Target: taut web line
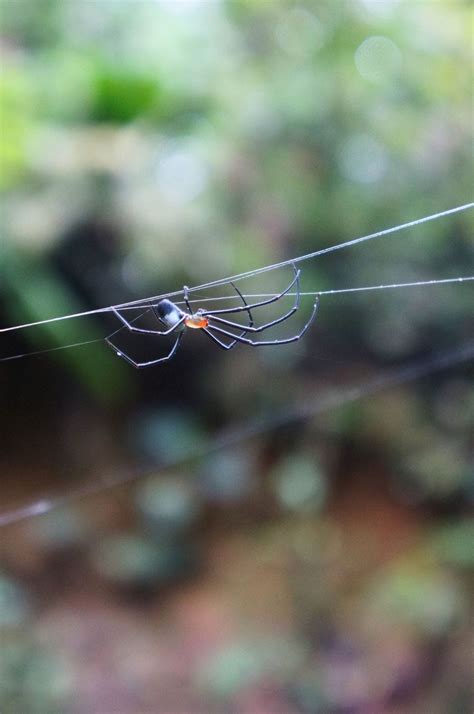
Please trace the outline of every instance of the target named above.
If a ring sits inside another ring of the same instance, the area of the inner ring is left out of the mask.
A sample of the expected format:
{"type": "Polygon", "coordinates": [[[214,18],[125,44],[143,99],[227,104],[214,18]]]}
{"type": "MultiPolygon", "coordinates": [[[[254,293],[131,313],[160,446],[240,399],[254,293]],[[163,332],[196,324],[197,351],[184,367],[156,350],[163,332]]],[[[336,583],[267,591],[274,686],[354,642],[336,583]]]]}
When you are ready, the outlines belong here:
{"type": "MultiPolygon", "coordinates": [[[[298,263],[340,250],[412,227],[469,209],[474,207],[474,202],[466,204],[427,216],[361,237],[290,259],[238,274],[199,285],[189,287],[189,293],[224,285],[280,268],[294,263],[298,263]]],[[[70,319],[89,316],[96,314],[109,312],[115,309],[122,309],[137,306],[144,306],[162,299],[180,296],[182,291],[178,290],[142,299],[73,314],[51,318],[0,329],[0,333],[8,332],[70,319]]],[[[472,276],[463,277],[462,281],[473,280],[472,276]]],[[[382,285],[377,289],[382,289],[382,285]]]]}

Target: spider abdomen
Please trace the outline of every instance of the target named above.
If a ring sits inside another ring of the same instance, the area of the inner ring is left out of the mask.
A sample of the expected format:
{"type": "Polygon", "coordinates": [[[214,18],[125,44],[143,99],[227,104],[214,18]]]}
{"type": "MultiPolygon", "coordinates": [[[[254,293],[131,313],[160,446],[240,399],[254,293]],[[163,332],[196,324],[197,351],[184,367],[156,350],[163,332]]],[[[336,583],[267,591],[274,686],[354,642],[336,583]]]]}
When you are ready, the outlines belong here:
{"type": "Polygon", "coordinates": [[[157,307],[157,312],[159,317],[164,324],[168,327],[172,327],[178,324],[179,321],[183,319],[184,314],[172,301],[165,299],[160,301],[157,307]]]}

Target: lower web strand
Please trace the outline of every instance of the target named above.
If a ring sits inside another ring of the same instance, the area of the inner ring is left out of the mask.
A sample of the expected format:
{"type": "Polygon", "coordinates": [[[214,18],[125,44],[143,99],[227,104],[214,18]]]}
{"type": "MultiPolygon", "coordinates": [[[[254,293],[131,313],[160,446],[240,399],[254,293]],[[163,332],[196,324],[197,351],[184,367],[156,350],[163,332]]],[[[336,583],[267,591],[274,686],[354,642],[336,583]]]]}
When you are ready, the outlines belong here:
{"type": "MultiPolygon", "coordinates": [[[[400,385],[412,382],[436,373],[473,360],[474,356],[474,341],[470,341],[452,350],[444,351],[422,360],[411,361],[398,368],[386,371],[374,377],[344,388],[330,390],[325,394],[296,405],[268,419],[256,419],[252,422],[217,435],[210,446],[183,457],[168,461],[152,471],[154,475],[175,467],[192,463],[217,451],[235,446],[288,424],[306,421],[319,415],[400,385]]],[[[127,485],[150,476],[150,473],[141,473],[119,472],[97,482],[88,484],[63,494],[39,499],[19,507],[7,510],[0,514],[0,528],[43,515],[81,500],[118,487],[127,485]]]]}

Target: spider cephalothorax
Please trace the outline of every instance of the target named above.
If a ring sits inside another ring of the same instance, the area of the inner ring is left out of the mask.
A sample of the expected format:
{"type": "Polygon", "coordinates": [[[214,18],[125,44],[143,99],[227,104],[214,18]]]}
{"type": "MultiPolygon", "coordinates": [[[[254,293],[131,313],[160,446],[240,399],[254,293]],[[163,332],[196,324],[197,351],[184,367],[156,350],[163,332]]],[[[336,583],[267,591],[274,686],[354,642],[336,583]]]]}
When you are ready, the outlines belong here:
{"type": "Polygon", "coordinates": [[[166,356],[146,362],[137,362],[122,351],[107,337],[107,342],[118,355],[122,357],[136,368],[141,368],[153,365],[169,360],[174,355],[187,328],[203,330],[210,339],[223,349],[229,350],[239,343],[255,346],[278,345],[294,342],[301,338],[315,318],[319,302],[316,296],[310,318],[298,334],[288,338],[268,340],[251,340],[247,335],[261,332],[283,322],[292,316],[299,308],[300,298],[299,271],[293,263],[294,278],[285,290],[271,297],[249,305],[244,296],[234,284],[230,283],[244,304],[237,307],[212,310],[201,308],[193,312],[189,300],[189,289],[185,286],[182,290],[188,313],[168,299],[163,299],[155,305],[150,306],[156,317],[167,329],[163,330],[156,330],[137,328],[122,315],[116,307],[111,309],[127,329],[134,333],[140,333],[156,335],[165,335],[176,333],[177,337],[170,352],[166,356]],[[252,310],[279,300],[289,293],[294,285],[296,289],[294,303],[291,309],[278,318],[259,326],[254,325],[252,310]],[[242,313],[247,312],[249,320],[248,325],[239,324],[222,316],[242,313]],[[224,342],[219,335],[230,338],[231,342],[224,342]]]}

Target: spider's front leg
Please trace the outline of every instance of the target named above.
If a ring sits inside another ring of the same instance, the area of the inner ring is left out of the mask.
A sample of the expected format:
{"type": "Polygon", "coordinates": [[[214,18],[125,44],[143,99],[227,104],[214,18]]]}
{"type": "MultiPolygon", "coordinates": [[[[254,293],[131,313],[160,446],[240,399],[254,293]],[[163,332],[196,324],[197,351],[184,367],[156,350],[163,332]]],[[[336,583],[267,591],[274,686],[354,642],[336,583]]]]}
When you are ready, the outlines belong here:
{"type": "Polygon", "coordinates": [[[310,317],[302,329],[298,334],[288,338],[269,340],[264,340],[256,341],[246,337],[232,333],[214,324],[209,326],[206,332],[213,341],[217,342],[221,347],[226,348],[222,342],[213,334],[209,331],[211,330],[232,338],[238,342],[254,347],[262,346],[287,344],[298,341],[306,333],[316,316],[319,304],[319,297],[317,297],[314,303],[312,312],[310,317]]]}
{"type": "MultiPolygon", "coordinates": [[[[299,293],[299,280],[301,271],[292,263],[292,265],[294,272],[294,278],[285,290],[265,300],[250,304],[246,303],[242,306],[208,311],[204,310],[202,314],[207,315],[209,314],[216,315],[238,313],[243,311],[247,311],[270,304],[279,300],[288,293],[294,285],[296,285],[297,293],[299,293]]],[[[233,283],[231,283],[236,291],[237,289],[233,283]]]]}
{"type": "MultiPolygon", "coordinates": [[[[253,329],[254,323],[251,310],[241,292],[233,282],[230,282],[233,288],[241,299],[243,303],[243,309],[248,313],[249,319],[249,326],[241,325],[237,325],[235,326],[242,330],[239,336],[245,336],[247,329],[253,329]]],[[[212,340],[222,348],[226,350],[232,349],[237,343],[237,339],[233,339],[232,343],[226,344],[221,341],[210,333],[207,328],[202,328],[212,340]]],[[[189,300],[189,288],[184,285],[183,290],[184,299],[187,307],[192,316],[193,312],[189,300]]]]}
{"type": "Polygon", "coordinates": [[[191,315],[193,314],[193,311],[189,301],[189,287],[187,286],[183,286],[183,292],[184,300],[188,310],[191,315]]]}

